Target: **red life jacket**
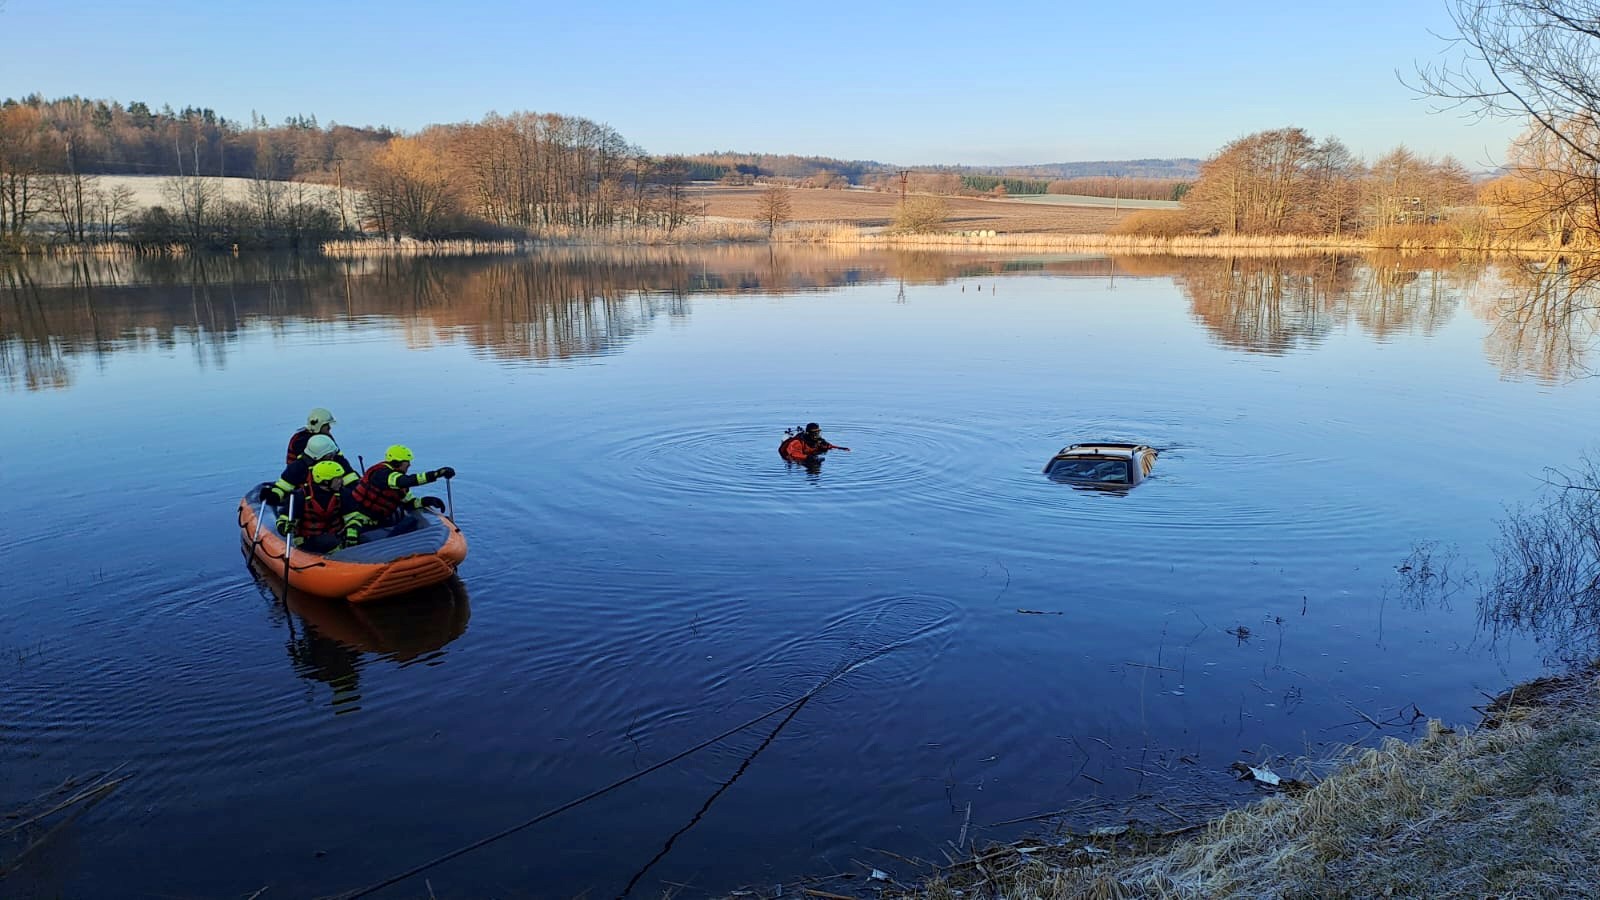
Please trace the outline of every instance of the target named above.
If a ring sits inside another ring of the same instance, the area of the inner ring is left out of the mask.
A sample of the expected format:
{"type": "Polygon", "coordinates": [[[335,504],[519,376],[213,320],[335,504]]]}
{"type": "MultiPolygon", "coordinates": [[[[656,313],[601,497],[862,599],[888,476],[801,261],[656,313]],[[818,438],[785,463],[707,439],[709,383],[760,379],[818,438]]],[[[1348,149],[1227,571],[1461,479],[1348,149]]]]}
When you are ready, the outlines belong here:
{"type": "Polygon", "coordinates": [[[334,532],[342,532],[344,528],[344,515],[341,505],[340,490],[314,487],[303,493],[305,508],[297,513],[298,517],[296,532],[299,537],[310,538],[334,532]]]}
{"type": "Polygon", "coordinates": [[[286,465],[290,464],[303,455],[308,442],[315,433],[303,428],[294,433],[289,441],[286,453],[286,465]]]}
{"type": "Polygon", "coordinates": [[[381,461],[368,469],[353,489],[352,499],[359,510],[373,519],[383,521],[398,509],[406,494],[407,490],[389,487],[390,475],[399,473],[386,461],[381,461]]]}

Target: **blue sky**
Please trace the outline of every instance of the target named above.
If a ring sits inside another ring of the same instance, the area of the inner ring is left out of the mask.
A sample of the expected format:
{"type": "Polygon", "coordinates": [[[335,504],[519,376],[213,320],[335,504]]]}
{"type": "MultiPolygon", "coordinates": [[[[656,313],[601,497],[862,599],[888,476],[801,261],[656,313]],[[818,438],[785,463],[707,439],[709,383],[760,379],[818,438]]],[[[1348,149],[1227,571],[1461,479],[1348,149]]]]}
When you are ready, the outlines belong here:
{"type": "Polygon", "coordinates": [[[1453,154],[1474,168],[1499,162],[1515,126],[1434,112],[1396,78],[1443,53],[1450,26],[1443,0],[1358,0],[1328,5],[1249,1],[1214,8],[1191,2],[838,3],[670,2],[603,0],[564,3],[295,0],[256,4],[181,0],[0,0],[0,29],[32,38],[6,40],[0,60],[0,95],[67,94],[211,107],[241,122],[256,110],[275,122],[299,113],[351,124],[384,124],[403,129],[522,109],[580,115],[607,123],[652,153],[736,150],[814,154],[912,164],[993,164],[1208,155],[1230,139],[1262,129],[1297,124],[1317,136],[1336,135],[1368,159],[1402,142],[1420,153],[1453,154]]]}

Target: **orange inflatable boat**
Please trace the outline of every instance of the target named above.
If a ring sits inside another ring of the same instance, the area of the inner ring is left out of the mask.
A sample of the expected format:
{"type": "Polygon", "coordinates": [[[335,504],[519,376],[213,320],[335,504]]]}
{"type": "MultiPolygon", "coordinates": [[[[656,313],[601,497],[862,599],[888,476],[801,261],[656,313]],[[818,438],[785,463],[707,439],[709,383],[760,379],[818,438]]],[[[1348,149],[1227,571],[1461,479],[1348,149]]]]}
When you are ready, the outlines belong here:
{"type": "MultiPolygon", "coordinates": [[[[429,510],[421,510],[422,526],[405,534],[368,541],[324,555],[295,549],[288,559],[288,582],[293,589],[313,595],[364,602],[409,592],[450,579],[467,554],[467,542],[450,518],[429,510]]],[[[267,522],[257,524],[261,506],[259,488],[254,488],[239,501],[238,518],[244,552],[281,579],[285,570],[286,542],[274,527],[276,515],[269,509],[267,522]]]]}

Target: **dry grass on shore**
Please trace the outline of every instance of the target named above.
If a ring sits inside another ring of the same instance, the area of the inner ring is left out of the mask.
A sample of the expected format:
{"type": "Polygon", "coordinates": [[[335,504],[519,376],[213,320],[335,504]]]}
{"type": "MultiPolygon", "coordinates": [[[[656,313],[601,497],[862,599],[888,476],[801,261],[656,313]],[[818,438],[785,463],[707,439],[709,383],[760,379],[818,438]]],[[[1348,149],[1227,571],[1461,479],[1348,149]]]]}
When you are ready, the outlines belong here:
{"type": "Polygon", "coordinates": [[[884,895],[945,900],[984,898],[1149,898],[1588,897],[1600,896],[1600,680],[1592,668],[1579,675],[1530,683],[1497,699],[1483,725],[1472,731],[1454,731],[1432,722],[1425,737],[1410,743],[1393,740],[1350,757],[1326,779],[1297,795],[1280,795],[1229,813],[1186,835],[1079,837],[992,848],[942,870],[918,889],[884,895]]]}

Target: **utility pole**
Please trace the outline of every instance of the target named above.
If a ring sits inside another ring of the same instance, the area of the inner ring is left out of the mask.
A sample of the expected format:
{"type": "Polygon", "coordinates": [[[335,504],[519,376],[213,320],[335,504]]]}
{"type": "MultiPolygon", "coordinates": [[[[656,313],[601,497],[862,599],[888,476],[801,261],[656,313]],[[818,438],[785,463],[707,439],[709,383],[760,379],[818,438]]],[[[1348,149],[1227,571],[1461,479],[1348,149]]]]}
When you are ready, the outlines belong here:
{"type": "Polygon", "coordinates": [[[908,178],[910,170],[897,170],[900,184],[901,203],[903,207],[906,201],[908,178]]]}
{"type": "Polygon", "coordinates": [[[335,156],[334,160],[336,164],[336,188],[337,192],[341,234],[347,233],[348,229],[345,211],[345,198],[342,183],[342,156],[335,156]]]}

